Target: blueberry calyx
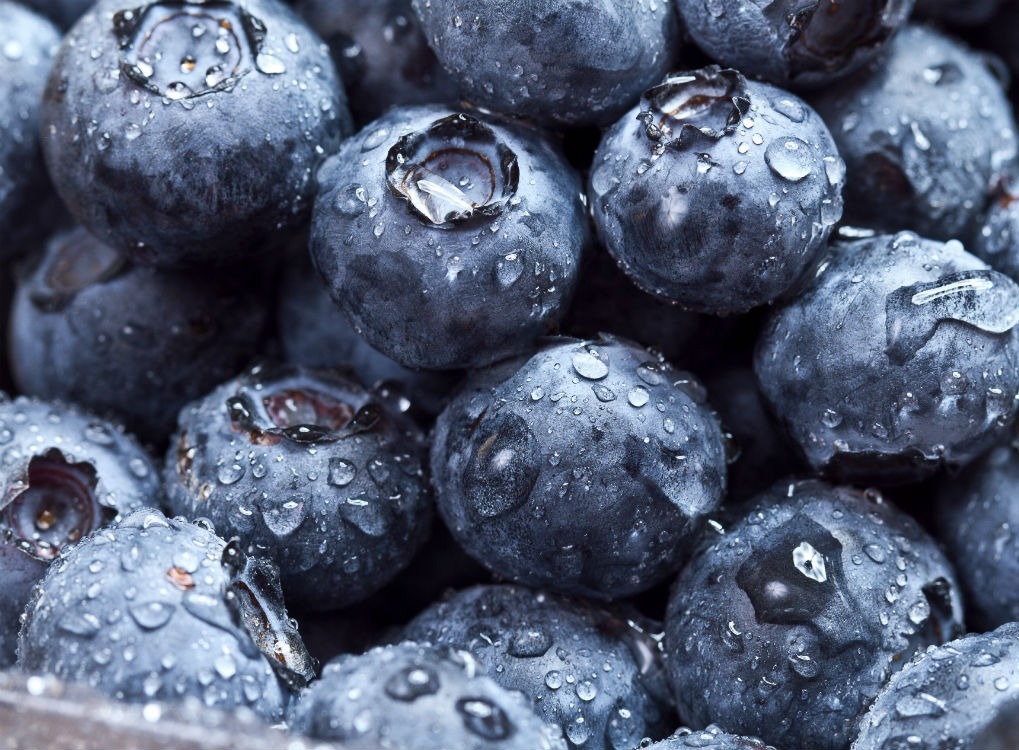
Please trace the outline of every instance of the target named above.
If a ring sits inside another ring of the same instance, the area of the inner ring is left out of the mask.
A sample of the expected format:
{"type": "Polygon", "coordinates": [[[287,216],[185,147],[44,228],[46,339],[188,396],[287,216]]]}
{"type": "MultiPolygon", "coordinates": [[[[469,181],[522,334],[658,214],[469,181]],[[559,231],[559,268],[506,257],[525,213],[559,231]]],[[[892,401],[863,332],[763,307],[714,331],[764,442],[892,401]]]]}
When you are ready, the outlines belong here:
{"type": "Polygon", "coordinates": [[[42,277],[45,286],[32,291],[30,299],[37,308],[45,312],[56,312],[70,303],[78,292],[92,285],[114,278],[126,266],[126,259],[107,245],[85,232],[72,232],[61,237],[56,251],[43,270],[42,277]]]}
{"type": "Polygon", "coordinates": [[[750,109],[751,101],[745,77],[737,71],[713,65],[695,71],[670,75],[660,84],[646,91],[641,100],[641,109],[636,118],[643,123],[646,137],[652,142],[653,151],[660,155],[666,148],[685,149],[698,139],[716,141],[734,132],[737,125],[750,109]]]}
{"type": "Polygon", "coordinates": [[[877,48],[884,44],[894,29],[881,22],[890,0],[867,0],[863,2],[839,2],[835,0],[820,0],[810,6],[792,13],[789,18],[789,25],[795,32],[782,53],[791,64],[792,77],[810,72],[833,72],[844,68],[859,48],[877,48]],[[846,15],[852,16],[847,23],[846,15]]]}
{"type": "Polygon", "coordinates": [[[229,0],[165,0],[115,13],[113,27],[122,55],[121,70],[128,79],[146,90],[172,100],[181,100],[232,89],[240,79],[254,68],[266,74],[280,73],[282,65],[277,59],[260,51],[267,33],[264,23],[229,0]]]}
{"type": "Polygon", "coordinates": [[[97,476],[95,468],[89,463],[70,463],[58,449],[52,449],[29,460],[23,481],[13,484],[0,516],[0,524],[18,548],[39,560],[52,560],[65,545],[75,543],[95,529],[112,521],[116,514],[115,510],[101,504],[96,497],[97,476]]]}
{"type": "Polygon", "coordinates": [[[459,113],[435,120],[427,129],[402,136],[391,148],[386,158],[386,174],[389,187],[395,195],[405,200],[413,213],[436,227],[449,228],[477,217],[491,218],[500,214],[518,189],[519,169],[516,154],[499,140],[495,132],[473,116],[459,113]]]}

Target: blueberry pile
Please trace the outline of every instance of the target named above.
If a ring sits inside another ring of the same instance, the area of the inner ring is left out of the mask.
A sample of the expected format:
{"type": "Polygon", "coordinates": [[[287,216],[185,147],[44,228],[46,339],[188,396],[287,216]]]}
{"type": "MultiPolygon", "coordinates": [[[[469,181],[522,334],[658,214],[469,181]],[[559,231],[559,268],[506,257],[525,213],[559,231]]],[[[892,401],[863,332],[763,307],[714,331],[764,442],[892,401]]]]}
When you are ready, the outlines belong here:
{"type": "Polygon", "coordinates": [[[38,717],[51,710],[53,746],[153,746],[219,750],[224,734],[186,727],[275,725],[297,746],[348,750],[980,750],[1019,747],[1019,0],[0,0],[0,726],[10,747],[39,742],[38,717]],[[22,689],[31,734],[5,724],[10,692],[22,689]],[[72,705],[106,705],[68,724],[72,705]]]}

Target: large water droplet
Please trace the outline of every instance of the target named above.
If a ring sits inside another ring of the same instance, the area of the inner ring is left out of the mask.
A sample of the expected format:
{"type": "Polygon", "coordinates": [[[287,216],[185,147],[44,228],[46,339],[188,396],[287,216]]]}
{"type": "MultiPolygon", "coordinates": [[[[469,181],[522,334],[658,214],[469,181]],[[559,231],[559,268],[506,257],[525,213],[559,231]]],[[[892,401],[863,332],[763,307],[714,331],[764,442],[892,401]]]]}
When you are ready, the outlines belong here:
{"type": "Polygon", "coordinates": [[[430,667],[414,665],[406,668],[390,677],[386,682],[384,688],[386,694],[396,700],[404,702],[411,702],[423,696],[435,694],[439,689],[440,685],[438,675],[430,667]]]}
{"type": "Polygon", "coordinates": [[[609,368],[606,362],[594,354],[588,351],[575,353],[572,358],[572,363],[575,370],[581,377],[591,380],[599,380],[605,378],[609,372],[609,368]]]}
{"type": "Polygon", "coordinates": [[[163,626],[169,621],[175,610],[175,605],[160,601],[154,601],[146,603],[136,604],[128,609],[133,620],[142,628],[148,630],[154,630],[163,626]]]}
{"type": "Polygon", "coordinates": [[[456,704],[456,709],[460,713],[465,727],[472,733],[487,740],[497,741],[509,737],[514,728],[504,710],[487,699],[479,698],[460,699],[456,704]]]}
{"type": "Polygon", "coordinates": [[[809,145],[801,139],[794,137],[788,137],[775,140],[768,146],[765,152],[765,160],[774,173],[783,179],[792,182],[798,182],[811,174],[813,167],[813,156],[809,145]]]}

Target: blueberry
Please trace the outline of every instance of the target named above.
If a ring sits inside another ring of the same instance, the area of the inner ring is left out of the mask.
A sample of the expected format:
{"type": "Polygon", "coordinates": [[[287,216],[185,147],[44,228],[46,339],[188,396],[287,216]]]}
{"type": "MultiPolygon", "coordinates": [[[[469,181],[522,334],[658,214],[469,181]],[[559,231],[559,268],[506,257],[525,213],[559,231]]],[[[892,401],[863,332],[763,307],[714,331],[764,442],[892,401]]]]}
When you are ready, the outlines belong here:
{"type": "Polygon", "coordinates": [[[662,736],[671,717],[671,703],[659,646],[652,629],[639,615],[625,609],[605,610],[587,602],[510,585],[471,587],[424,611],[408,625],[401,637],[468,651],[492,679],[507,690],[518,691],[533,701],[535,710],[547,723],[561,727],[569,747],[590,750],[630,750],[646,735],[662,736]]]}
{"type": "Polygon", "coordinates": [[[435,103],[454,103],[457,98],[457,88],[431,50],[408,0],[348,0],[338,3],[331,0],[300,0],[295,6],[312,28],[329,43],[332,56],[346,86],[352,111],[357,122],[363,124],[375,119],[393,106],[435,103]]]}
{"type": "Polygon", "coordinates": [[[291,695],[313,676],[314,666],[282,604],[277,572],[266,560],[246,557],[236,546],[215,536],[207,527],[164,518],[158,511],[146,509],[133,513],[116,526],[94,534],[61,554],[32,594],[19,638],[18,667],[24,670],[50,673],[66,680],[86,683],[123,701],[179,700],[187,696],[199,697],[209,707],[247,706],[269,720],[281,719],[291,695]]]}
{"type": "Polygon", "coordinates": [[[727,733],[716,725],[712,724],[700,731],[696,731],[686,728],[681,728],[673,735],[668,738],[656,743],[649,740],[643,742],[634,750],[774,750],[776,749],[755,738],[734,735],[727,733]]]}
{"type": "Polygon", "coordinates": [[[890,231],[908,229],[936,239],[964,238],[980,219],[992,191],[1007,170],[1015,165],[1017,152],[1016,125],[1002,87],[983,59],[960,43],[928,27],[908,26],[892,40],[882,63],[811,100],[830,127],[847,166],[846,219],[851,222],[890,231]]]}
{"type": "Polygon", "coordinates": [[[476,675],[476,662],[467,654],[406,643],[372,650],[362,655],[341,656],[326,666],[320,679],[311,685],[295,705],[290,718],[290,729],[319,739],[340,740],[348,750],[482,750],[495,747],[504,750],[559,750],[564,747],[560,736],[535,716],[522,696],[503,689],[487,677],[476,675]]]}
{"type": "Polygon", "coordinates": [[[940,465],[958,467],[972,461],[1005,436],[1016,411],[1019,388],[1019,342],[1014,329],[1019,320],[1019,285],[966,252],[958,242],[941,243],[904,233],[836,243],[804,293],[772,316],[757,345],[755,369],[764,394],[814,469],[861,482],[888,483],[916,481],[932,475],[940,465]]]}
{"type": "Polygon", "coordinates": [[[842,210],[841,195],[844,166],[825,124],[801,99],[766,84],[749,81],[736,71],[712,67],[672,75],[645,93],[640,102],[607,132],[596,154],[588,190],[598,236],[632,280],[643,290],[692,310],[716,314],[740,312],[774,300],[789,289],[824,245],[842,210]]]}
{"type": "Polygon", "coordinates": [[[157,270],[128,261],[80,228],[53,236],[37,267],[18,284],[11,320],[9,350],[15,382],[23,393],[72,401],[97,412],[114,415],[140,436],[162,446],[172,431],[181,408],[248,364],[260,342],[266,315],[256,288],[225,274],[157,270]]]}
{"type": "Polygon", "coordinates": [[[291,9],[276,0],[227,0],[211,3],[194,0],[158,0],[140,6],[121,0],[102,0],[88,11],[65,37],[48,82],[41,117],[43,151],[56,187],[72,214],[97,237],[136,258],[162,265],[207,264],[245,260],[307,219],[314,191],[314,171],[324,154],[335,150],[351,122],[334,67],[321,41],[291,9]]]}
{"type": "Polygon", "coordinates": [[[10,401],[0,393],[0,445],[4,449],[0,463],[0,667],[13,663],[20,615],[28,600],[30,591],[59,552],[95,530],[143,506],[158,506],[161,499],[159,476],[151,460],[133,438],[111,424],[67,406],[23,397],[10,401]]]}
{"type": "Polygon", "coordinates": [[[392,390],[399,410],[430,420],[441,410],[458,379],[458,374],[412,370],[401,365],[372,347],[354,330],[338,307],[333,302],[321,278],[312,266],[306,252],[286,265],[280,289],[277,316],[278,337],[284,360],[292,364],[318,368],[348,368],[364,383],[392,390]]]}
{"type": "Polygon", "coordinates": [[[559,321],[574,290],[588,230],[579,180],[564,160],[537,131],[474,114],[459,113],[435,107],[396,108],[349,140],[318,174],[322,188],[314,207],[311,254],[333,297],[353,325],[372,346],[405,366],[431,369],[474,368],[526,350],[559,321]]]}
{"type": "Polygon", "coordinates": [[[63,30],[69,29],[74,23],[83,14],[94,4],[95,0],[23,0],[25,5],[48,17],[63,30]]]}
{"type": "Polygon", "coordinates": [[[889,750],[893,748],[952,748],[958,750],[991,750],[994,732],[1008,719],[1007,712],[1015,713],[1019,692],[1019,624],[1009,623],[990,633],[970,635],[917,655],[888,682],[861,720],[853,750],[889,750]]]}
{"type": "Polygon", "coordinates": [[[1019,281],[1019,185],[1013,184],[1001,188],[996,198],[989,207],[982,226],[974,236],[970,246],[972,252],[997,270],[1019,281]]]}
{"type": "Polygon", "coordinates": [[[0,0],[0,134],[0,202],[0,262],[7,260],[19,246],[11,237],[23,229],[25,212],[31,209],[48,185],[41,163],[38,136],[40,100],[53,57],[60,40],[59,33],[51,23],[15,2],[0,0]]]}
{"type": "Polygon", "coordinates": [[[501,576],[533,586],[603,598],[627,596],[649,588],[668,577],[686,559],[688,542],[722,500],[726,482],[725,448],[722,433],[698,380],[636,345],[610,338],[592,341],[554,339],[527,361],[512,361],[475,375],[437,420],[430,463],[440,511],[448,527],[467,552],[501,576]]]}
{"type": "Polygon", "coordinates": [[[674,2],[635,3],[613,0],[597,3],[536,0],[522,4],[513,0],[488,0],[482,4],[467,0],[411,0],[428,41],[467,99],[492,110],[525,116],[545,125],[605,125],[616,118],[669,69],[679,47],[678,19],[674,2]]]}
{"type": "Polygon", "coordinates": [[[913,0],[819,0],[760,3],[749,0],[678,0],[679,10],[693,39],[711,57],[723,64],[777,84],[794,87],[823,87],[859,68],[879,55],[888,41],[905,22],[913,6],[913,0]]]}
{"type": "Polygon", "coordinates": [[[1019,528],[1019,506],[1015,501],[1019,491],[1019,454],[1014,446],[1003,446],[995,449],[984,459],[967,469],[960,477],[943,485],[936,502],[939,537],[958,572],[972,620],[988,629],[1019,620],[1019,600],[1013,584],[1019,574],[1019,549],[1013,529],[1019,528]]]}
{"type": "Polygon", "coordinates": [[[961,604],[953,571],[933,540],[909,517],[885,503],[876,494],[810,481],[775,485],[721,532],[707,537],[675,584],[666,619],[666,661],[680,716],[700,726],[714,721],[729,731],[754,735],[779,747],[846,748],[857,717],[904,656],[962,633],[961,604]]]}
{"type": "Polygon", "coordinates": [[[190,518],[209,518],[221,535],[239,537],[244,547],[279,563],[284,591],[293,607],[314,610],[335,608],[361,600],[393,578],[409,561],[427,534],[431,516],[431,499],[424,476],[425,450],[423,436],[412,422],[380,404],[373,393],[339,373],[290,367],[267,369],[259,366],[219,387],[181,412],[178,436],[167,454],[165,474],[169,509],[190,518]]]}

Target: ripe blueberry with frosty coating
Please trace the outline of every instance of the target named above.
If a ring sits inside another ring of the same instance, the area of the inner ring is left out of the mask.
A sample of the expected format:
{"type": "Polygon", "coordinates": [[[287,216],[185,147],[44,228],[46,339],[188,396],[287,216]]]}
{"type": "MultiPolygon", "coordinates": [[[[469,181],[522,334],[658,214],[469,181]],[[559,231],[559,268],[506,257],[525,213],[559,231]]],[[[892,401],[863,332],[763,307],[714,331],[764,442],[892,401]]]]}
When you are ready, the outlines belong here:
{"type": "Polygon", "coordinates": [[[776,749],[755,738],[735,735],[725,732],[717,725],[711,724],[703,730],[697,731],[686,728],[681,728],[671,736],[659,742],[654,742],[646,738],[640,745],[636,746],[633,750],[774,750],[776,749]]]}
{"type": "Polygon", "coordinates": [[[246,556],[234,542],[226,543],[205,526],[167,518],[156,510],[144,509],[131,514],[115,527],[101,530],[64,552],[50,567],[28,604],[18,646],[18,667],[24,671],[45,672],[70,681],[84,683],[126,702],[143,702],[197,697],[212,708],[248,707],[268,720],[281,720],[294,692],[314,676],[314,665],[283,605],[276,568],[264,559],[246,556]]]}
{"type": "Polygon", "coordinates": [[[1017,148],[1016,121],[1001,84],[980,55],[934,29],[912,25],[903,29],[888,45],[888,52],[879,63],[810,100],[828,124],[847,166],[846,219],[853,224],[894,232],[906,229],[937,239],[966,238],[978,225],[992,193],[1008,170],[1016,166],[1017,148]]]}
{"type": "Polygon", "coordinates": [[[320,191],[313,211],[311,254],[337,305],[371,346],[407,367],[431,369],[475,368],[530,349],[538,337],[551,331],[565,312],[576,283],[582,252],[588,242],[588,225],[578,176],[538,131],[476,114],[431,106],[394,109],[346,142],[319,172],[320,191]]]}
{"type": "Polygon", "coordinates": [[[375,394],[340,372],[285,366],[270,368],[259,366],[220,386],[182,411],[178,433],[166,456],[165,481],[169,509],[190,519],[208,518],[223,537],[238,537],[244,549],[271,558],[280,566],[283,589],[292,607],[307,610],[334,609],[360,600],[386,584],[407,565],[427,534],[432,515],[431,497],[424,474],[425,448],[422,432],[406,417],[383,405],[375,394]]]}
{"type": "Polygon", "coordinates": [[[56,188],[74,217],[98,238],[133,257],[162,266],[222,264],[251,257],[307,221],[315,189],[314,172],[324,155],[333,152],[352,127],[345,97],[326,46],[288,6],[276,0],[201,1],[197,0],[157,0],[140,5],[126,0],[100,0],[75,25],[63,40],[47,84],[40,121],[43,152],[56,188]]]}
{"type": "Polygon", "coordinates": [[[888,41],[905,22],[913,6],[913,0],[783,0],[766,3],[744,0],[677,0],[680,13],[692,38],[713,59],[758,78],[793,88],[815,88],[829,85],[879,56],[888,41]]]}
{"type": "Polygon", "coordinates": [[[889,680],[859,723],[859,733],[852,746],[853,750],[887,750],[894,748],[973,750],[991,750],[995,745],[995,732],[1003,729],[998,722],[1009,721],[1008,712],[1014,713],[1019,696],[1019,623],[1009,623],[989,633],[972,634],[918,654],[889,680]]]}
{"type": "Polygon", "coordinates": [[[713,67],[673,74],[643,94],[641,101],[606,133],[595,155],[587,190],[598,235],[627,275],[645,291],[695,311],[717,314],[743,312],[776,299],[792,286],[824,246],[842,211],[841,196],[844,166],[825,123],[800,98],[767,84],[749,81],[737,71],[713,67]]]}
{"type": "Polygon", "coordinates": [[[0,392],[0,445],[4,446],[0,466],[0,666],[13,664],[20,616],[28,600],[31,588],[43,575],[58,553],[94,531],[144,506],[157,507],[162,499],[159,475],[150,458],[134,438],[108,422],[64,404],[23,397],[10,401],[0,392]]]}
{"type": "Polygon", "coordinates": [[[701,726],[713,721],[730,731],[756,736],[778,747],[845,748],[851,740],[856,719],[892,672],[913,652],[962,633],[962,607],[954,572],[937,545],[913,520],[870,492],[807,481],[777,485],[759,498],[720,533],[710,532],[677,580],[668,607],[665,639],[666,661],[678,712],[687,721],[701,726]]]}
{"type": "Polygon", "coordinates": [[[724,437],[698,380],[637,345],[611,338],[586,340],[553,339],[529,359],[512,360],[476,374],[439,417],[433,436],[431,467],[440,513],[455,537],[468,553],[502,577],[533,586],[601,598],[621,597],[643,591],[664,580],[680,566],[688,554],[687,544],[722,500],[727,482],[724,437]]]}
{"type": "Polygon", "coordinates": [[[835,243],[803,294],[773,313],[758,342],[754,367],[764,395],[814,469],[858,482],[889,483],[916,481],[931,476],[941,466],[958,467],[970,462],[1005,437],[1016,412],[1019,389],[1019,339],[1014,328],[1019,321],[1019,284],[966,252],[959,242],[941,243],[901,232],[835,243]]]}
{"type": "Polygon", "coordinates": [[[133,263],[80,228],[54,235],[34,269],[20,280],[15,294],[8,347],[14,380],[21,392],[74,402],[98,413],[115,415],[135,434],[162,447],[172,432],[180,409],[251,362],[261,338],[267,314],[256,287],[237,275],[167,270],[133,263]]]}
{"type": "Polygon", "coordinates": [[[318,739],[337,740],[351,750],[566,750],[560,735],[534,714],[524,696],[501,688],[481,671],[469,654],[407,642],[374,649],[360,655],[342,655],[326,665],[321,677],[303,693],[290,714],[290,729],[318,739]]]}
{"type": "Polygon", "coordinates": [[[955,566],[962,584],[971,623],[989,629],[1011,622],[1019,621],[1019,595],[1014,584],[1019,577],[1019,544],[1015,535],[1019,526],[1019,449],[1011,445],[996,447],[983,459],[967,468],[959,477],[946,481],[938,494],[935,505],[938,537],[955,566]]]}
{"type": "Polygon", "coordinates": [[[581,599],[565,597],[512,585],[482,585],[459,592],[421,612],[401,634],[401,638],[468,651],[495,682],[506,689],[521,692],[532,701],[536,712],[549,724],[561,727],[569,748],[592,750],[630,750],[645,736],[661,736],[671,725],[671,698],[653,625],[634,611],[622,608],[605,609],[581,599]]]}
{"type": "Polygon", "coordinates": [[[681,42],[675,0],[641,3],[613,0],[596,3],[553,0],[488,0],[482,4],[468,0],[411,0],[424,34],[466,99],[490,110],[524,116],[546,126],[605,125],[617,117],[672,66],[681,42]]]}

